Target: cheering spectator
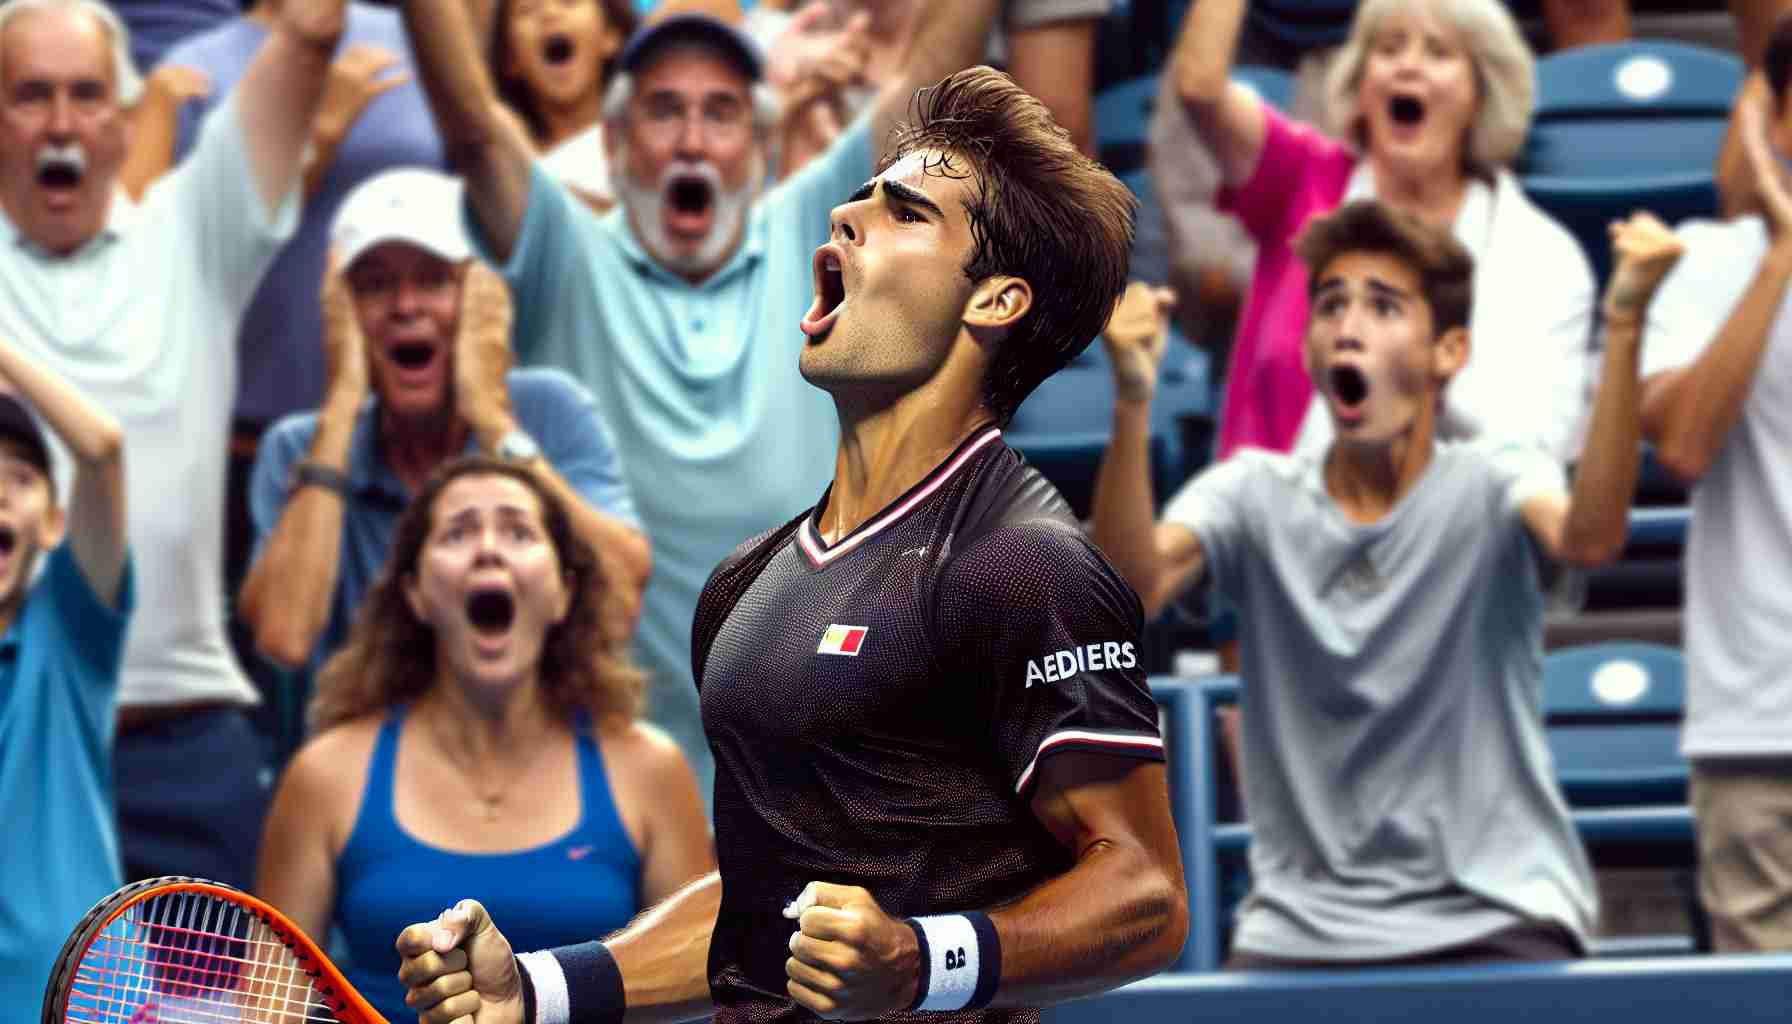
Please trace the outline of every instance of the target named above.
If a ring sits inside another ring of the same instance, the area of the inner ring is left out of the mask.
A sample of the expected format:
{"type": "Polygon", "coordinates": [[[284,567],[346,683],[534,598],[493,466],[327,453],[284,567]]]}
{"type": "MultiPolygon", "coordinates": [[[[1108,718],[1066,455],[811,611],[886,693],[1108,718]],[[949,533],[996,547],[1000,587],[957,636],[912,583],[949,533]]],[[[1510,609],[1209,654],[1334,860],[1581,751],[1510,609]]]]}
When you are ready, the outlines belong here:
{"type": "Polygon", "coordinates": [[[594,392],[627,458],[624,468],[654,552],[639,634],[643,661],[653,677],[650,710],[680,743],[709,791],[710,767],[690,667],[690,627],[698,593],[716,564],[742,539],[787,520],[818,497],[833,473],[838,421],[827,397],[795,372],[804,336],[796,327],[814,300],[813,250],[826,236],[829,210],[873,174],[876,140],[887,139],[915,89],[975,60],[995,14],[996,0],[934,0],[904,77],[822,157],[761,198],[773,112],[761,101],[761,63],[755,47],[728,24],[695,14],[665,18],[640,31],[624,51],[605,108],[619,209],[598,219],[532,161],[532,148],[503,109],[474,51],[461,0],[407,0],[405,18],[444,138],[467,171],[467,206],[487,257],[502,264],[518,308],[516,340],[523,362],[564,367],[594,392]]]}
{"type": "Polygon", "coordinates": [[[471,892],[508,909],[527,931],[526,948],[546,948],[614,930],[715,864],[707,824],[691,771],[670,739],[635,721],[642,678],[599,627],[596,603],[603,573],[559,487],[514,461],[472,455],[444,464],[420,489],[395,526],[389,557],[345,648],[324,667],[310,717],[320,733],[293,759],[268,819],[256,890],[314,936],[339,925],[348,947],[347,978],[390,1021],[415,1019],[398,981],[393,936],[411,921],[432,916],[443,891],[471,892]]]}
{"type": "Polygon", "coordinates": [[[1231,360],[1219,437],[1221,458],[1244,445],[1287,451],[1312,408],[1310,447],[1322,448],[1330,430],[1302,361],[1302,335],[1307,318],[1306,273],[1293,251],[1292,241],[1309,218],[1355,198],[1378,198],[1454,235],[1476,258],[1475,355],[1446,393],[1440,437],[1459,438],[1493,434],[1533,444],[1562,460],[1570,460],[1581,426],[1593,296],[1591,269],[1571,236],[1526,198],[1507,166],[1523,142],[1533,103],[1533,59],[1507,9],[1495,0],[1369,0],[1358,8],[1349,39],[1329,78],[1329,94],[1339,117],[1336,139],[1299,126],[1229,76],[1245,0],[1201,0],[1186,21],[1170,70],[1195,129],[1217,158],[1221,180],[1220,207],[1236,216],[1258,246],[1255,268],[1231,360]],[[1521,388],[1529,400],[1511,400],[1521,388]]]}
{"type": "MultiPolygon", "coordinates": [[[[1115,431],[1096,486],[1094,536],[1153,614],[1204,575],[1241,609],[1243,785],[1253,824],[1252,891],[1241,908],[1230,965],[1242,968],[1566,958],[1581,953],[1596,910],[1592,874],[1550,768],[1539,709],[1543,605],[1539,552],[1555,563],[1599,565],[1622,549],[1639,459],[1638,322],[1651,293],[1678,254],[1678,240],[1646,214],[1613,229],[1618,268],[1606,298],[1606,355],[1588,442],[1571,492],[1559,463],[1534,445],[1502,439],[1438,442],[1439,398],[1471,355],[1472,257],[1446,233],[1376,201],[1354,201],[1311,222],[1297,244],[1313,282],[1303,357],[1316,375],[1336,437],[1321,454],[1248,451],[1195,477],[1152,523],[1148,413],[1167,328],[1161,315],[1116,315],[1105,335],[1116,380],[1115,431]]],[[[1160,299],[1137,289],[1125,301],[1153,305],[1160,299]]]]}
{"type": "Polygon", "coordinates": [[[9,0],[0,9],[0,205],[2,209],[0,331],[122,421],[129,455],[129,534],[138,553],[139,608],[130,628],[118,695],[117,798],[127,878],[179,873],[247,884],[267,793],[265,752],[245,712],[259,697],[234,660],[226,636],[220,553],[227,439],[236,370],[235,331],[254,288],[296,223],[298,170],[343,21],[342,0],[286,0],[242,79],[208,119],[189,159],[136,206],[116,188],[127,137],[124,111],[142,90],[130,63],[125,29],[99,0],[9,0]]]}
{"type": "Polygon", "coordinates": [[[41,414],[75,459],[67,513],[57,504],[46,441],[28,409],[13,394],[0,394],[0,813],[9,824],[9,838],[0,848],[0,877],[19,881],[0,893],[0,1001],[11,1007],[38,1007],[63,938],[89,907],[120,884],[111,772],[114,701],[133,591],[126,549],[124,441],[119,423],[10,344],[0,341],[0,377],[41,414]]]}
{"type": "Polygon", "coordinates": [[[500,96],[522,117],[549,173],[576,189],[583,198],[601,208],[614,202],[602,123],[603,98],[621,48],[636,30],[637,17],[631,0],[498,0],[489,49],[489,65],[500,96]]]}
{"type": "Polygon", "coordinates": [[[1792,405],[1792,315],[1788,311],[1788,282],[1792,280],[1792,202],[1783,161],[1792,156],[1792,22],[1781,19],[1765,51],[1765,93],[1744,93],[1736,118],[1751,168],[1758,213],[1722,223],[1696,222],[1682,228],[1688,251],[1651,306],[1645,336],[1645,429],[1664,465],[1692,486],[1692,522],[1685,555],[1686,709],[1682,747],[1692,763],[1691,799],[1698,826],[1700,891],[1716,949],[1726,952],[1792,950],[1792,691],[1791,592],[1787,588],[1788,541],[1792,536],[1792,430],[1785,413],[1792,405]]]}
{"type": "Polygon", "coordinates": [[[509,370],[510,296],[491,270],[475,263],[461,227],[458,183],[434,171],[410,169],[385,172],[360,186],[344,203],[333,226],[332,249],[343,270],[328,272],[322,295],[328,390],[322,410],[285,418],[264,437],[252,477],[251,501],[259,552],[241,590],[240,608],[262,653],[285,666],[318,665],[341,645],[354,615],[387,559],[399,514],[437,466],[466,451],[486,451],[529,464],[565,507],[582,541],[598,553],[605,573],[593,581],[609,635],[621,641],[630,632],[648,570],[648,552],[613,450],[589,393],[559,370],[509,370]]]}

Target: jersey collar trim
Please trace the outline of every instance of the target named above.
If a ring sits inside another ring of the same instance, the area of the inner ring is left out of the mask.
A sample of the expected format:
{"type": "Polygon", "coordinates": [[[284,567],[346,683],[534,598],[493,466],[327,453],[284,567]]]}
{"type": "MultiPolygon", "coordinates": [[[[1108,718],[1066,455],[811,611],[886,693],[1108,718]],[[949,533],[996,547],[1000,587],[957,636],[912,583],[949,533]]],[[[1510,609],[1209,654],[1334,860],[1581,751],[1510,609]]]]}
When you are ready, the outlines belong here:
{"type": "Polygon", "coordinates": [[[831,548],[823,541],[815,527],[815,513],[806,516],[798,533],[799,546],[815,567],[820,568],[841,557],[899,520],[933,493],[954,475],[980,451],[1001,437],[1001,429],[990,427],[967,440],[956,455],[949,458],[887,511],[831,548]]]}

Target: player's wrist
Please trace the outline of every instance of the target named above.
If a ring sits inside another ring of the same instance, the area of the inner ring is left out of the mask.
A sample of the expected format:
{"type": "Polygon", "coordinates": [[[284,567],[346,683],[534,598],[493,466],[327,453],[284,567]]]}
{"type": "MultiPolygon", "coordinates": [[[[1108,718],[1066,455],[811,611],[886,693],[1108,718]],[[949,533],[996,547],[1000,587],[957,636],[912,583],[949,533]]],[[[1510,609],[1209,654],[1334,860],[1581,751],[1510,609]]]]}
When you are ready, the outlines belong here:
{"type": "Polygon", "coordinates": [[[525,1010],[521,1024],[570,1024],[574,1019],[583,1024],[621,1024],[626,1004],[621,972],[614,958],[602,942],[591,942],[518,955],[516,961],[522,984],[521,1003],[525,1010]]]}
{"type": "Polygon", "coordinates": [[[943,914],[903,919],[913,931],[919,947],[917,989],[908,1011],[949,1011],[984,1008],[992,1001],[1000,981],[1001,953],[999,937],[988,915],[980,911],[958,914],[943,914]]]}

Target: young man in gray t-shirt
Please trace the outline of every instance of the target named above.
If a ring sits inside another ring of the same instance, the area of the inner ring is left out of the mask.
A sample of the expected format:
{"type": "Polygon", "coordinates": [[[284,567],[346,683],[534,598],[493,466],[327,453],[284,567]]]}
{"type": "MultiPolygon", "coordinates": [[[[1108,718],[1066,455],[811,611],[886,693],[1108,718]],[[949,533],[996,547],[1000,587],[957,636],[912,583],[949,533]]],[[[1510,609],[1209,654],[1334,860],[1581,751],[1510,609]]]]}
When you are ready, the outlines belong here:
{"type": "Polygon", "coordinates": [[[1322,456],[1246,451],[1191,480],[1153,526],[1146,442],[1150,394],[1162,348],[1161,296],[1130,292],[1106,332],[1118,384],[1115,429],[1095,497],[1095,539],[1139,591],[1149,616],[1204,575],[1240,608],[1244,787],[1253,827],[1252,890],[1239,912],[1230,967],[1564,958],[1580,954],[1596,913],[1592,875],[1553,777],[1539,714],[1543,601],[1539,559],[1582,566],[1608,561],[1622,548],[1638,460],[1638,324],[1651,293],[1680,251],[1677,239],[1647,214],[1613,229],[1619,267],[1605,299],[1606,357],[1596,408],[1572,492],[1548,452],[1494,439],[1442,444],[1433,437],[1444,388],[1468,360],[1472,258],[1455,240],[1377,202],[1355,202],[1311,223],[1297,247],[1311,274],[1305,365],[1332,420],[1336,438],[1322,456]]]}

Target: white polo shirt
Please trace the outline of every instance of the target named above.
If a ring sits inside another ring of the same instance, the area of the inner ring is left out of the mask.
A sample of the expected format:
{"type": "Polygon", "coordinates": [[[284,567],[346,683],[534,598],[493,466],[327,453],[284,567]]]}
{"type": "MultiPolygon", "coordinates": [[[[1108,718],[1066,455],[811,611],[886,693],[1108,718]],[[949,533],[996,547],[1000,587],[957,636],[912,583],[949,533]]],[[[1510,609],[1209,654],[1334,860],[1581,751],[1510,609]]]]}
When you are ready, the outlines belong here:
{"type": "MultiPolygon", "coordinates": [[[[1691,492],[1692,518],[1685,556],[1685,649],[1688,673],[1683,752],[1689,757],[1751,757],[1792,755],[1792,561],[1792,299],[1786,299],[1777,312],[1741,416],[1706,473],[1691,492]]],[[[1757,216],[1728,222],[1692,221],[1677,228],[1687,249],[1650,304],[1642,356],[1644,376],[1689,365],[1713,341],[1744,295],[1769,246],[1766,228],[1757,216]]]]}
{"type": "MultiPolygon", "coordinates": [[[[122,706],[218,699],[253,704],[258,697],[232,656],[226,633],[227,604],[222,577],[222,528],[228,435],[236,377],[238,324],[256,285],[297,223],[297,188],[272,216],[257,194],[233,95],[209,118],[189,159],[154,186],[140,206],[119,194],[101,233],[67,258],[54,256],[28,240],[0,211],[0,336],[24,348],[120,419],[125,429],[129,541],[134,562],[138,604],[130,625],[118,699],[122,706]]],[[[59,479],[68,480],[68,454],[52,439],[59,479]]]]}

